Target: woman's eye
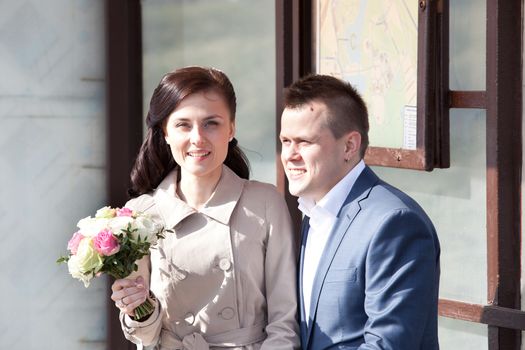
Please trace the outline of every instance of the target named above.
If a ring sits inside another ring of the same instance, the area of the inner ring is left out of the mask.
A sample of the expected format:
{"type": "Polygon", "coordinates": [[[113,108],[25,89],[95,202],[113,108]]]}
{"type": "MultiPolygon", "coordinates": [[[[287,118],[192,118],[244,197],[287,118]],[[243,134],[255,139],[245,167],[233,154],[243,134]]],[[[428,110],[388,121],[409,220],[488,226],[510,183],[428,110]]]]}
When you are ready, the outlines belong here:
{"type": "Polygon", "coordinates": [[[205,127],[216,126],[218,125],[218,122],[216,121],[211,120],[213,121],[208,121],[205,123],[205,127]]]}
{"type": "Polygon", "coordinates": [[[189,126],[189,124],[188,123],[180,122],[182,123],[178,123],[174,126],[176,126],[176,128],[188,128],[189,126]]]}

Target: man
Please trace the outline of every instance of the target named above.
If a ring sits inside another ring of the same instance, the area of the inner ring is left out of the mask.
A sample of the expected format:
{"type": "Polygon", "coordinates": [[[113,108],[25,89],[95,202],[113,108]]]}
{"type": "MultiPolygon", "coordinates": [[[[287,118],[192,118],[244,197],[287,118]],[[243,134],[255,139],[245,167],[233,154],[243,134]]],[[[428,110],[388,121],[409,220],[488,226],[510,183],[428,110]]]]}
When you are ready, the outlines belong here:
{"type": "Polygon", "coordinates": [[[352,349],[433,350],[439,348],[437,336],[437,315],[440,247],[433,225],[420,206],[405,194],[379,179],[362,161],[368,142],[368,117],[365,103],[352,86],[334,77],[313,74],[296,82],[287,90],[281,124],[282,161],[289,183],[289,193],[299,197],[299,208],[304,214],[299,275],[300,316],[302,348],[306,350],[339,349],[352,349]]]}

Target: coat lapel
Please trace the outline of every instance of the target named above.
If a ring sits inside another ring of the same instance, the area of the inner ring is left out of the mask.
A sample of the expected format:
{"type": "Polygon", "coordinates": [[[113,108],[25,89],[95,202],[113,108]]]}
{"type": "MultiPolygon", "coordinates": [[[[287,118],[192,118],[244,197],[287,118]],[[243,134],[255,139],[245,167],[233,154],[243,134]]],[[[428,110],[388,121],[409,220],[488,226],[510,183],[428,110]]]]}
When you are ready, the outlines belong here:
{"type": "MultiPolygon", "coordinates": [[[[368,166],[366,167],[359,176],[346,199],[338,215],[338,218],[330,234],[319,263],[313,285],[310,309],[310,315],[304,317],[309,317],[313,320],[308,328],[305,341],[303,343],[306,350],[308,346],[316,316],[319,297],[322,290],[325,278],[337,251],[351,224],[361,209],[360,202],[366,199],[372,188],[379,180],[379,179],[368,166]]],[[[301,251],[301,257],[304,249],[302,244],[301,251]]],[[[303,257],[301,260],[301,270],[303,261],[303,257]]]]}
{"type": "Polygon", "coordinates": [[[161,217],[165,224],[165,228],[172,229],[181,221],[196,211],[190,207],[176,196],[177,176],[177,170],[173,170],[158,186],[153,195],[154,200],[158,208],[161,217]]]}

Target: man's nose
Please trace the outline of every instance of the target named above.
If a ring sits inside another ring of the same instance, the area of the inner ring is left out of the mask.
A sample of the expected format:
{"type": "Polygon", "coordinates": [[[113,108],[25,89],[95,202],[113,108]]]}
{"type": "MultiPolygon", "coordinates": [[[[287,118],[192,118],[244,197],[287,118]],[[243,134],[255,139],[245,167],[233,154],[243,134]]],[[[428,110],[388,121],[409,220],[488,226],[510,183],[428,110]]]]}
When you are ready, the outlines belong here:
{"type": "Polygon", "coordinates": [[[300,156],[296,145],[292,143],[286,146],[283,146],[282,151],[282,155],[284,160],[295,160],[299,158],[300,156]]]}

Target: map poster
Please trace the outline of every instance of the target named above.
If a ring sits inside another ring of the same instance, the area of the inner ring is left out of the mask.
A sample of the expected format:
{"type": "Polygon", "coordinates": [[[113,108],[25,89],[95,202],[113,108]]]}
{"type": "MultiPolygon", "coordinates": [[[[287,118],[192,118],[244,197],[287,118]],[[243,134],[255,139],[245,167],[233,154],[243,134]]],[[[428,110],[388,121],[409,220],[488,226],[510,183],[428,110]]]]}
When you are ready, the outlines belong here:
{"type": "Polygon", "coordinates": [[[315,60],[317,73],[335,76],[351,83],[362,95],[369,109],[370,132],[370,145],[376,147],[415,149],[415,132],[417,128],[415,114],[417,107],[417,68],[418,2],[411,0],[317,0],[314,4],[315,22],[315,60]]]}

